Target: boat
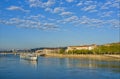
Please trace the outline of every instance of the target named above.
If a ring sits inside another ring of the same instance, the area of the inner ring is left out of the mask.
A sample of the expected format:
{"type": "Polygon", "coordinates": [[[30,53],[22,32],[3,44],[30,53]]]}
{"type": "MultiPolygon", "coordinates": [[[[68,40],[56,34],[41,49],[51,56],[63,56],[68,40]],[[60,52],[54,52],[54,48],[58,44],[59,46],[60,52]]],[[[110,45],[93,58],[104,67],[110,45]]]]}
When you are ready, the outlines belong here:
{"type": "Polygon", "coordinates": [[[20,54],[20,58],[28,60],[31,60],[36,61],[38,58],[36,54],[20,54]]]}

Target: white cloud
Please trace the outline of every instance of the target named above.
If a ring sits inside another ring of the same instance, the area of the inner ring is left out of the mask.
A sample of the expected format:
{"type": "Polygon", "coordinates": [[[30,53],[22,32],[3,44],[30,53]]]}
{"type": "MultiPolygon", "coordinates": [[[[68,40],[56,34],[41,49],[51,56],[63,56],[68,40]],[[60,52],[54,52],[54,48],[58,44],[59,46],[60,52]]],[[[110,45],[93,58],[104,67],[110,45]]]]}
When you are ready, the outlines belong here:
{"type": "MultiPolygon", "coordinates": [[[[103,1],[85,0],[81,0],[74,2],[75,3],[70,6],[66,6],[65,4],[67,3],[62,0],[58,1],[54,0],[27,0],[31,9],[31,6],[33,11],[38,11],[39,10],[44,9],[43,13],[49,12],[53,14],[47,15],[52,17],[46,17],[38,13],[39,14],[33,15],[26,15],[30,17],[21,17],[23,19],[17,18],[13,18],[6,20],[0,21],[0,23],[6,24],[13,25],[20,27],[34,28],[45,29],[57,28],[59,26],[55,24],[57,23],[56,22],[63,24],[66,23],[74,24],[75,23],[79,25],[88,26],[93,26],[95,27],[100,26],[100,27],[108,25],[117,27],[118,21],[119,20],[110,20],[113,18],[115,19],[117,14],[119,17],[118,10],[120,0],[107,0],[103,2],[103,1]],[[115,14],[116,14],[115,17],[113,17],[111,16],[115,14]],[[110,9],[108,10],[100,10],[102,9],[110,9]],[[33,10],[35,6],[36,7],[38,7],[34,10],[33,10]],[[95,13],[91,13],[89,12],[97,12],[95,13]],[[78,9],[81,11],[76,11],[78,9]],[[85,14],[86,16],[83,16],[82,15],[84,15],[85,12],[85,14]],[[91,16],[89,17],[87,17],[87,14],[89,16],[91,16]],[[77,17],[81,15],[82,17],[77,17]],[[92,17],[95,17],[93,18],[89,18],[92,17]],[[62,4],[60,3],[61,1],[62,3],[62,4]],[[86,14],[85,11],[87,12],[86,14]],[[95,15],[93,16],[90,15],[95,15]],[[100,18],[102,19],[97,19],[100,18]],[[55,17],[54,15],[55,13],[55,17]],[[101,14],[98,14],[99,13],[101,14]],[[104,18],[101,18],[102,17],[104,18]],[[108,18],[109,17],[111,18],[108,18]]],[[[24,8],[17,6],[11,6],[5,9],[10,10],[19,10],[25,12],[29,11],[24,9],[24,8]]],[[[65,0],[68,2],[72,2],[76,0],[74,0],[65,0]]],[[[20,14],[19,18],[20,16],[21,16],[20,14]]]]}
{"type": "Polygon", "coordinates": [[[64,16],[68,16],[74,13],[70,12],[63,12],[59,15],[64,16]]]}
{"type": "Polygon", "coordinates": [[[48,1],[43,3],[44,6],[49,7],[55,4],[55,0],[48,0],[48,1]]]}
{"type": "Polygon", "coordinates": [[[113,4],[112,3],[111,1],[108,1],[102,5],[101,8],[102,9],[109,9],[109,5],[113,4]]]}
{"type": "Polygon", "coordinates": [[[80,19],[79,17],[79,23],[82,24],[88,24],[90,22],[88,17],[84,16],[83,15],[80,19]]]}
{"type": "Polygon", "coordinates": [[[83,8],[80,10],[87,11],[95,10],[96,6],[97,5],[90,5],[88,6],[83,8]]]}
{"type": "Polygon", "coordinates": [[[56,7],[53,9],[48,7],[44,9],[46,10],[44,11],[47,11],[51,13],[60,13],[64,11],[66,9],[63,7],[56,7]]]}
{"type": "Polygon", "coordinates": [[[37,21],[30,19],[25,19],[15,18],[11,18],[7,20],[3,20],[1,21],[0,19],[0,24],[10,25],[13,26],[25,28],[31,28],[43,30],[57,30],[58,28],[58,26],[54,23],[42,22],[38,20],[37,21]]]}
{"type": "MultiPolygon", "coordinates": [[[[70,16],[70,17],[57,20],[53,19],[53,21],[45,22],[44,20],[44,22],[39,20],[39,18],[38,20],[30,19],[26,18],[26,19],[15,18],[11,18],[7,20],[0,20],[0,24],[10,25],[13,26],[25,28],[39,29],[42,30],[58,30],[59,28],[59,27],[55,22],[55,21],[61,24],[65,24],[64,23],[68,24],[70,23],[78,26],[82,26],[80,25],[87,27],[85,26],[98,27],[102,27],[100,28],[105,27],[109,27],[120,28],[119,24],[119,20],[115,19],[107,20],[92,18],[86,17],[88,16],[83,16],[79,18],[78,16],[70,16]]],[[[37,16],[31,16],[31,18],[37,18],[40,16],[38,15],[39,16],[35,15],[37,16]]]]}
{"type": "Polygon", "coordinates": [[[45,16],[40,14],[36,15],[32,15],[28,17],[25,18],[30,19],[39,20],[41,18],[45,18],[45,16]]]}
{"type": "Polygon", "coordinates": [[[19,10],[25,12],[29,12],[29,10],[26,10],[18,6],[11,6],[5,9],[10,10],[19,10]]]}
{"type": "Polygon", "coordinates": [[[45,2],[44,2],[40,0],[28,0],[29,6],[32,7],[37,7],[45,9],[44,10],[52,13],[54,11],[51,9],[51,5],[52,7],[55,3],[55,0],[48,0],[45,2]]]}
{"type": "Polygon", "coordinates": [[[120,0],[115,0],[111,3],[113,4],[109,7],[120,8],[120,0]]]}
{"type": "Polygon", "coordinates": [[[99,6],[99,3],[97,1],[87,0],[83,1],[85,0],[81,1],[75,5],[78,6],[79,6],[82,11],[97,12],[99,10],[95,9],[99,6]]]}
{"type": "Polygon", "coordinates": [[[68,2],[73,2],[75,0],[65,0],[68,2]]]}
{"type": "Polygon", "coordinates": [[[120,0],[112,0],[105,2],[101,7],[101,9],[105,9],[116,8],[120,8],[120,3],[119,5],[120,1],[120,0]]]}
{"type": "Polygon", "coordinates": [[[109,11],[107,12],[103,12],[101,15],[101,17],[110,17],[113,13],[113,11],[109,11]]]}
{"type": "Polygon", "coordinates": [[[97,27],[104,24],[104,22],[102,20],[89,18],[85,16],[83,16],[80,18],[79,18],[76,16],[72,16],[67,18],[66,18],[62,20],[59,20],[58,23],[64,23],[62,24],[66,23],[67,24],[71,23],[78,26],[82,25],[86,27],[87,26],[93,26],[97,27]]]}
{"type": "Polygon", "coordinates": [[[107,23],[112,27],[120,29],[120,24],[119,20],[113,19],[112,20],[108,20],[107,23]]]}
{"type": "Polygon", "coordinates": [[[109,27],[120,27],[119,24],[119,20],[115,19],[109,20],[102,20],[100,19],[90,18],[86,16],[81,16],[83,17],[79,18],[79,25],[84,24],[82,25],[88,26],[101,27],[106,27],[104,26],[109,27]]]}
{"type": "Polygon", "coordinates": [[[89,0],[87,1],[86,2],[85,0],[84,5],[90,5],[94,3],[95,3],[95,1],[89,0]]]}
{"type": "Polygon", "coordinates": [[[54,8],[53,12],[56,13],[58,13],[64,11],[64,8],[62,7],[58,7],[54,8]]]}
{"type": "Polygon", "coordinates": [[[57,20],[53,18],[48,18],[49,21],[52,22],[50,21],[54,22],[57,20]]]}
{"type": "Polygon", "coordinates": [[[31,8],[32,7],[43,7],[43,5],[41,1],[37,0],[28,0],[28,2],[31,8]]]}
{"type": "Polygon", "coordinates": [[[78,20],[80,19],[76,16],[71,16],[67,18],[65,18],[62,20],[57,20],[58,23],[64,23],[62,24],[67,23],[74,23],[78,20]]]}
{"type": "Polygon", "coordinates": [[[57,25],[56,25],[53,23],[44,23],[43,25],[43,29],[46,30],[53,30],[58,28],[57,25]]]}
{"type": "Polygon", "coordinates": [[[54,11],[50,8],[45,8],[45,11],[52,12],[54,11]]]}
{"type": "Polygon", "coordinates": [[[78,6],[82,6],[83,4],[84,3],[80,2],[76,5],[78,6]]]}
{"type": "Polygon", "coordinates": [[[31,8],[32,7],[39,7],[44,8],[53,6],[55,4],[55,0],[48,0],[45,2],[40,1],[42,0],[28,0],[28,2],[31,8]]]}

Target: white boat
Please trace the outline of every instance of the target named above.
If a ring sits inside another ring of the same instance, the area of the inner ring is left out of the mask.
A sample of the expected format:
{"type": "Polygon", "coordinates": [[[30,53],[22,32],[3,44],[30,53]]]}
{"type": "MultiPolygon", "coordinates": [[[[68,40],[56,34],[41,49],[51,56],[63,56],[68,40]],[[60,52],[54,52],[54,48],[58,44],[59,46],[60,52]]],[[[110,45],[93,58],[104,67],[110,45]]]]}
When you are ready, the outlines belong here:
{"type": "Polygon", "coordinates": [[[28,60],[35,60],[36,61],[38,57],[36,56],[38,55],[32,54],[20,54],[20,58],[22,58],[28,60]]]}

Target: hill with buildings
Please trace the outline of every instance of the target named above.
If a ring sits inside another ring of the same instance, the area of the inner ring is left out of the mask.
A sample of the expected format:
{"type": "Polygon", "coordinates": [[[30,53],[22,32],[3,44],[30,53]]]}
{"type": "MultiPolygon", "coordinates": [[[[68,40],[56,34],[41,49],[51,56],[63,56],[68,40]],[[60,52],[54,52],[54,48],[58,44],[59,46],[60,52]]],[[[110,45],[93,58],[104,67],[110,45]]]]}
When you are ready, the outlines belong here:
{"type": "Polygon", "coordinates": [[[93,44],[91,45],[87,45],[75,46],[61,47],[51,48],[47,47],[37,48],[29,49],[17,50],[13,49],[15,50],[11,49],[13,50],[8,50],[0,51],[0,53],[4,53],[2,52],[8,53],[12,53],[17,52],[22,53],[22,52],[26,53],[33,52],[41,53],[42,52],[51,53],[66,54],[120,54],[120,42],[116,42],[118,43],[111,43],[100,45],[93,44]]]}
{"type": "Polygon", "coordinates": [[[120,42],[116,43],[111,43],[100,45],[94,45],[80,46],[76,46],[68,47],[67,52],[69,54],[120,54],[120,42]],[[71,51],[71,49],[72,49],[72,50],[71,51]]]}

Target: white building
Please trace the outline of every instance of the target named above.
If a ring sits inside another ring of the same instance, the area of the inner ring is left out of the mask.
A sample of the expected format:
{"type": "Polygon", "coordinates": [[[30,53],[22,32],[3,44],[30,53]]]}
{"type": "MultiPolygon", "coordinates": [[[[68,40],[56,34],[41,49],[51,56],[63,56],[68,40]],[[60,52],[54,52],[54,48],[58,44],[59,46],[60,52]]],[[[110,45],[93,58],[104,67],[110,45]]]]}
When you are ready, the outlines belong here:
{"type": "Polygon", "coordinates": [[[91,50],[95,48],[97,46],[94,44],[90,45],[86,45],[80,46],[71,46],[67,47],[66,53],[67,52],[71,50],[91,50]]]}

